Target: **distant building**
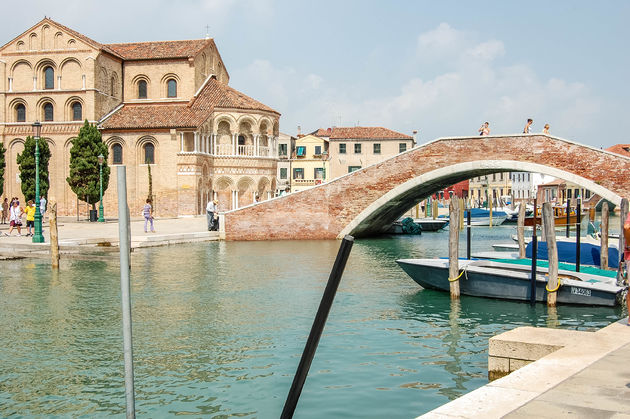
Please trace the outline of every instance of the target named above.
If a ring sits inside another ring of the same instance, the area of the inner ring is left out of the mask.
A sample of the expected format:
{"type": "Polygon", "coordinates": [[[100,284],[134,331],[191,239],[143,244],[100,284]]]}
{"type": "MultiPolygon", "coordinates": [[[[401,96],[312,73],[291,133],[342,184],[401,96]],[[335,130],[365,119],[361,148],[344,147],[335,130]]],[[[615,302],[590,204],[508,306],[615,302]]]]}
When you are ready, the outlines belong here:
{"type": "Polygon", "coordinates": [[[616,144],[606,149],[606,151],[608,151],[628,157],[630,157],[630,144],[616,144]]]}
{"type": "Polygon", "coordinates": [[[330,144],[330,173],[329,178],[333,179],[379,162],[415,147],[414,137],[381,127],[334,127],[326,129],[320,129],[311,134],[327,140],[330,144]]]}
{"type": "Polygon", "coordinates": [[[571,207],[577,205],[577,198],[581,196],[583,203],[592,197],[592,192],[576,184],[559,179],[556,179],[552,181],[538,186],[537,196],[539,205],[546,202],[550,202],[558,204],[564,204],[569,198],[571,207]]]}
{"type": "Polygon", "coordinates": [[[278,140],[278,161],[276,191],[276,196],[287,187],[290,187],[291,167],[291,157],[295,150],[295,146],[296,138],[287,134],[279,133],[278,140]]]}
{"type": "Polygon", "coordinates": [[[512,183],[509,172],[501,172],[473,178],[469,180],[470,197],[478,204],[482,204],[492,198],[494,203],[497,203],[499,198],[511,196],[512,188],[512,183]]]}
{"type": "Polygon", "coordinates": [[[456,196],[464,199],[468,198],[470,193],[469,186],[469,180],[465,180],[453,185],[448,187],[443,190],[438,192],[431,197],[434,199],[448,199],[451,191],[456,196]]]}
{"type": "Polygon", "coordinates": [[[538,186],[552,181],[554,178],[551,176],[538,173],[522,172],[512,172],[510,176],[512,183],[512,196],[515,200],[526,199],[532,199],[535,197],[538,186]]]}
{"type": "Polygon", "coordinates": [[[322,183],[330,178],[329,157],[328,158],[329,146],[328,141],[320,137],[313,135],[307,135],[299,138],[295,141],[295,149],[290,160],[291,174],[291,192],[301,191],[322,183]]]}

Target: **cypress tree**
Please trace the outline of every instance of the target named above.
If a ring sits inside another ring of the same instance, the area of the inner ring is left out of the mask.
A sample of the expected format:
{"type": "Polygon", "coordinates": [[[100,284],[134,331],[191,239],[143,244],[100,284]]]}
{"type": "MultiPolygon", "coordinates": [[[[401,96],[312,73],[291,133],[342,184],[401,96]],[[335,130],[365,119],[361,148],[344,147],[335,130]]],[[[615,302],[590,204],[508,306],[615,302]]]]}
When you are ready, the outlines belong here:
{"type": "Polygon", "coordinates": [[[4,143],[0,143],[0,197],[3,193],[4,180],[5,162],[5,151],[3,144],[4,143]]]}
{"type": "Polygon", "coordinates": [[[108,186],[110,170],[107,164],[108,156],[108,151],[107,146],[103,143],[100,131],[96,127],[85,120],[83,127],[80,129],[79,134],[72,142],[72,146],[70,150],[70,169],[69,176],[66,180],[73,191],[79,199],[92,205],[92,209],[96,209],[96,202],[98,202],[100,197],[99,188],[99,171],[98,154],[104,155],[103,168],[103,192],[104,194],[108,186]]]}
{"type": "MultiPolygon", "coordinates": [[[[36,142],[34,137],[28,136],[24,144],[24,149],[22,153],[17,155],[17,163],[20,171],[21,189],[22,193],[27,201],[31,200],[35,201],[35,174],[36,170],[35,163],[35,150],[36,142]]],[[[51,154],[50,149],[46,140],[40,137],[39,142],[39,188],[40,196],[46,197],[49,189],[49,172],[48,167],[51,154]]]]}

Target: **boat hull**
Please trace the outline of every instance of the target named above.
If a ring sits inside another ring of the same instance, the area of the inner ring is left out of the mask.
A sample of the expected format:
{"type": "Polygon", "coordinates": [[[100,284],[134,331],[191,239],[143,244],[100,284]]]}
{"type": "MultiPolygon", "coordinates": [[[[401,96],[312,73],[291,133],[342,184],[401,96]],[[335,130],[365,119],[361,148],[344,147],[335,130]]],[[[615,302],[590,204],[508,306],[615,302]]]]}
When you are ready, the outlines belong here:
{"type": "MultiPolygon", "coordinates": [[[[459,261],[465,271],[459,281],[460,293],[466,295],[510,300],[529,301],[531,293],[531,271],[527,273],[527,267],[515,268],[511,267],[507,268],[502,264],[489,261],[459,261]]],[[[613,306],[617,304],[623,288],[610,285],[598,288],[587,282],[581,284],[577,281],[563,281],[566,283],[558,289],[557,302],[561,304],[570,304],[596,306],[613,306]]],[[[424,288],[448,292],[450,287],[448,279],[448,260],[436,259],[404,259],[396,261],[403,270],[417,283],[424,288]]],[[[536,301],[541,302],[547,299],[546,282],[544,274],[538,274],[536,281],[536,301]]]]}

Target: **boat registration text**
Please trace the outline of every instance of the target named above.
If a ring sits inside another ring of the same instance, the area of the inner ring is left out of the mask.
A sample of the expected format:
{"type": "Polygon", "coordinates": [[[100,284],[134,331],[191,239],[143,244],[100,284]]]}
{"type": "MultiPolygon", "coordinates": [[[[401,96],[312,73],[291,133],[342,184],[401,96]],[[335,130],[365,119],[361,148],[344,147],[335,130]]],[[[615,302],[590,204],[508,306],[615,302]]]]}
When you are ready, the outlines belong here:
{"type": "Polygon", "coordinates": [[[591,290],[589,289],[579,288],[575,287],[571,287],[571,294],[586,296],[591,296],[591,290]]]}

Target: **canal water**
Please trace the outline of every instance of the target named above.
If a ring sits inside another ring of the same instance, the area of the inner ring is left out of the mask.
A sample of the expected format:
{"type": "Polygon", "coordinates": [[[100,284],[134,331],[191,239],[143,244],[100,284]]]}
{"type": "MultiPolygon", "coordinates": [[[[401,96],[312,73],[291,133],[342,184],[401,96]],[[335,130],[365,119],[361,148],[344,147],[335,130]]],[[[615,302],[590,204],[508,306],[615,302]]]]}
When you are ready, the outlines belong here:
{"type": "MultiPolygon", "coordinates": [[[[219,418],[236,417],[276,418],[280,414],[339,245],[338,241],[282,241],[278,242],[212,242],[139,250],[132,255],[132,290],[137,412],[139,417],[165,417],[187,415],[219,418]]],[[[417,416],[487,383],[487,346],[489,337],[524,324],[593,331],[626,315],[622,308],[559,307],[554,314],[544,306],[463,296],[459,302],[451,302],[447,294],[419,288],[394,262],[396,258],[446,256],[448,231],[412,236],[394,236],[356,241],[296,411],[295,418],[408,418],[417,416]]],[[[31,260],[0,262],[0,416],[49,417],[123,417],[125,410],[118,260],[107,261],[63,260],[59,274],[53,274],[46,261],[31,260]]],[[[513,227],[475,228],[472,251],[489,251],[492,243],[509,241],[513,227]]]]}

